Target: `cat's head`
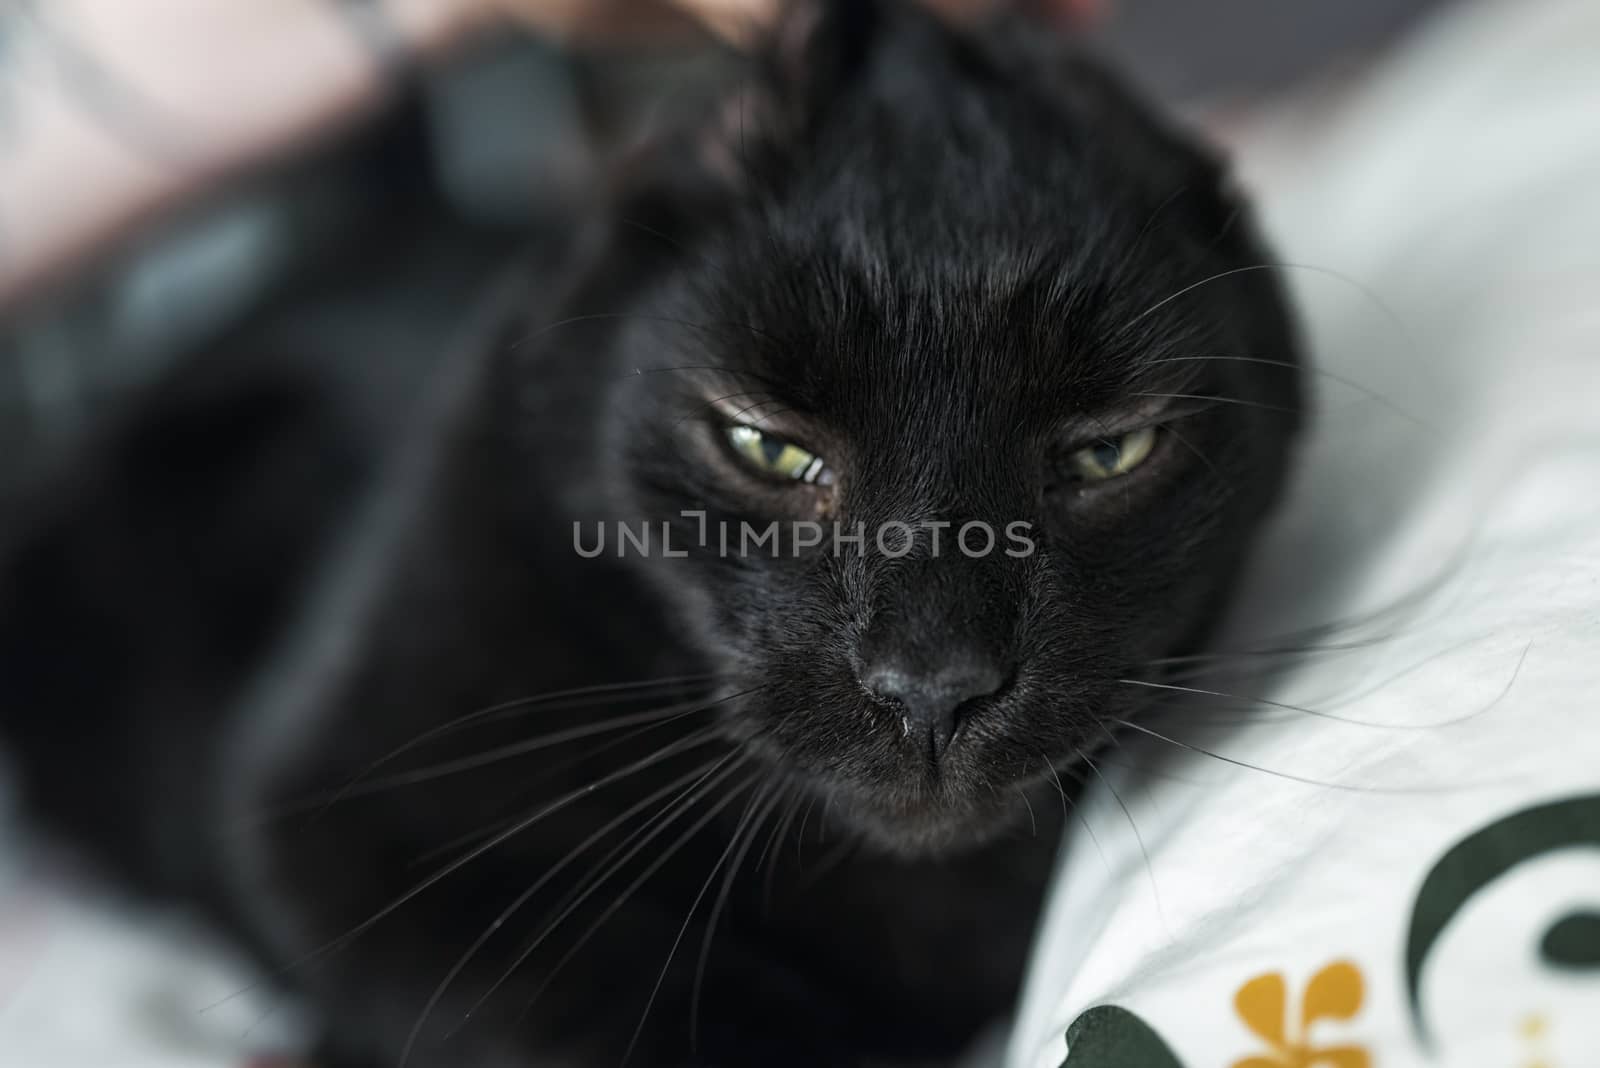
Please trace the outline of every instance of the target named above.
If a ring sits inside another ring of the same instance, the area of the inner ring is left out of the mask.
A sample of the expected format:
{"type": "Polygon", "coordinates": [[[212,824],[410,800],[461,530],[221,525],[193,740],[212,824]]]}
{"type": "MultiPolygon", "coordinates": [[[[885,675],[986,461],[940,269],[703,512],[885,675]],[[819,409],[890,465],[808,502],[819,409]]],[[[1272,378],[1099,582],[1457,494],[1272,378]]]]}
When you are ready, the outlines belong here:
{"type": "Polygon", "coordinates": [[[1300,403],[1296,340],[1267,254],[1213,160],[1151,117],[1093,65],[1015,24],[958,33],[908,5],[800,4],[776,36],[762,77],[681,147],[673,180],[623,210],[621,255],[659,264],[619,311],[602,365],[614,372],[603,426],[606,481],[618,489],[620,517],[674,524],[668,558],[657,537],[644,567],[677,611],[691,640],[745,697],[724,708],[728,729],[757,755],[833,801],[832,812],[887,848],[914,851],[982,839],[1023,812],[1017,793],[1097,748],[1150,694],[1121,680],[1159,678],[1158,660],[1188,651],[1211,620],[1284,477],[1300,403]]]}

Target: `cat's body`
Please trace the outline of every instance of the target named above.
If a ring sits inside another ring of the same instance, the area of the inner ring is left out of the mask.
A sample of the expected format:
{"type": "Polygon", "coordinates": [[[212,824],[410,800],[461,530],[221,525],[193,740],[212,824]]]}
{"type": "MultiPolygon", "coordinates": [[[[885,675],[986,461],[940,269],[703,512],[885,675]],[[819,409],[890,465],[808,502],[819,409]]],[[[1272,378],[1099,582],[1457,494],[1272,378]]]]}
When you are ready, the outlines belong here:
{"type": "MultiPolygon", "coordinates": [[[[79,706],[148,716],[169,707],[181,730],[119,726],[157,754],[103,822],[77,790],[34,790],[78,835],[118,838],[125,864],[209,902],[279,972],[310,995],[333,1035],[329,1055],[372,1065],[573,1068],[948,1063],[1011,1006],[1066,811],[1059,781],[1145,700],[1121,678],[1152,678],[1152,661],[1190,651],[1213,619],[1283,474],[1298,401],[1293,338],[1263,256],[1206,161],[1153,125],[1081,61],[1054,57],[1013,28],[969,38],[899,6],[845,5],[793,15],[771,53],[772,72],[711,130],[687,138],[670,176],[628,201],[560,306],[523,314],[499,344],[454,359],[426,426],[327,568],[315,602],[234,693],[176,690],[125,702],[90,679],[63,697],[72,667],[43,654],[72,638],[71,610],[91,611],[96,589],[81,578],[13,583],[0,636],[21,714],[7,717],[27,773],[48,780],[96,735],[62,726],[79,706]],[[744,469],[723,438],[732,423],[803,441],[829,477],[787,481],[744,469]],[[775,521],[863,524],[867,546],[797,548],[787,525],[773,549],[719,553],[717,530],[775,521]],[[1168,426],[1144,470],[1091,487],[1063,473],[1084,447],[1125,439],[1155,421],[1168,426]],[[573,536],[616,521],[652,524],[652,553],[584,558],[573,536]],[[872,532],[891,522],[948,522],[944,551],[876,556],[872,532]],[[1027,526],[1032,552],[967,554],[951,544],[970,522],[1027,526]],[[186,770],[192,804],[147,800],[186,770]],[[46,599],[61,607],[54,629],[27,623],[46,599]]],[[[71,574],[83,561],[23,544],[30,573],[71,574]]],[[[149,681],[137,668],[112,677],[126,693],[149,681]]]]}

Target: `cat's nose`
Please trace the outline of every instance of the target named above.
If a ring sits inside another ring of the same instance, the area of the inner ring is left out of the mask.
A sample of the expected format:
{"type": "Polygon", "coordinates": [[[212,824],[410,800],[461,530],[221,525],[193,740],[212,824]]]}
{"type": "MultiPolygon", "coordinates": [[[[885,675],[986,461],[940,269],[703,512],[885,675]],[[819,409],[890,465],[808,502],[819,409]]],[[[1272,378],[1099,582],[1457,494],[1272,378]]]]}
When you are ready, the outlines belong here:
{"type": "Polygon", "coordinates": [[[964,715],[974,703],[997,692],[1005,682],[1005,674],[991,659],[974,654],[958,653],[945,658],[935,667],[919,669],[898,658],[887,658],[865,666],[861,676],[862,684],[877,698],[897,704],[903,712],[905,728],[910,732],[927,737],[935,760],[943,755],[964,715]]]}

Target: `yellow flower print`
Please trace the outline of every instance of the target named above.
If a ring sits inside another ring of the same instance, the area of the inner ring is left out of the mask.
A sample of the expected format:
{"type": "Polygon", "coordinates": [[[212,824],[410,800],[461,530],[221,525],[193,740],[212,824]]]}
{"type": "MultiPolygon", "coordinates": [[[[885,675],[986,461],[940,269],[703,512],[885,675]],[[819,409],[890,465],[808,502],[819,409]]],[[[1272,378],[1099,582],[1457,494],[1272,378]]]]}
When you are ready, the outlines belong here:
{"type": "Polygon", "coordinates": [[[1363,977],[1356,965],[1346,962],[1334,962],[1316,973],[1308,984],[1302,1002],[1298,1026],[1290,1033],[1291,1023],[1288,1011],[1285,979],[1281,973],[1269,973],[1255,977],[1240,987],[1235,996],[1235,1008],[1247,1027],[1270,1047],[1270,1052],[1240,1059],[1231,1068],[1370,1068],[1371,1056],[1365,1048],[1353,1045],[1313,1046],[1310,1041],[1311,1026],[1320,1020],[1353,1018],[1361,1007],[1364,995],[1363,977]]]}

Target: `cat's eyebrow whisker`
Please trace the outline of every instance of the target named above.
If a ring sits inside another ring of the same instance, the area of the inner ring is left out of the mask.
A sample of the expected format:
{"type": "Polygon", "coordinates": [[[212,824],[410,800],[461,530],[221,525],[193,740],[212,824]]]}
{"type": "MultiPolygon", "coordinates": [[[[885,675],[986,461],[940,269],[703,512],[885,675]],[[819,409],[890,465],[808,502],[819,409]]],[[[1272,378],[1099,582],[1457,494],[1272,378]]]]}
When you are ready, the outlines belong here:
{"type": "MultiPolygon", "coordinates": [[[[661,802],[676,790],[680,799],[687,796],[736,756],[735,751],[701,765],[637,802],[590,835],[549,868],[501,912],[457,960],[431,994],[411,1029],[403,1046],[399,1062],[400,1068],[406,1065],[425,1024],[454,981],[492,937],[498,931],[562,871],[598,842],[642,811],[661,802]]],[[[492,996],[493,987],[483,998],[492,996]]]]}
{"type": "MultiPolygon", "coordinates": [[[[697,405],[686,414],[674,421],[672,428],[676,429],[686,422],[697,417],[708,410],[715,410],[724,402],[749,397],[766,397],[771,398],[775,396],[772,392],[763,390],[751,390],[728,394],[712,398],[697,405]]],[[[774,398],[754,404],[736,413],[734,421],[738,420],[746,412],[769,404],[782,403],[774,398]]]]}
{"type": "Polygon", "coordinates": [[[723,279],[727,278],[727,272],[721,265],[716,263],[703,253],[690,248],[681,241],[659,229],[639,220],[619,215],[615,221],[621,225],[658,239],[669,247],[687,257],[694,260],[723,279]]]}
{"type": "Polygon", "coordinates": [[[638,367],[622,374],[618,378],[632,378],[663,374],[675,374],[693,372],[707,372],[713,375],[721,375],[731,378],[747,378],[776,389],[781,387],[782,383],[764,374],[752,370],[730,367],[714,364],[688,364],[660,367],[638,367]]]}
{"type": "Polygon", "coordinates": [[[468,852],[422,879],[373,914],[344,933],[286,963],[270,974],[202,1008],[201,1012],[210,1011],[256,988],[269,979],[280,977],[349,944],[425,892],[471,863],[546,819],[603,789],[705,743],[716,736],[708,730],[705,737],[694,736],[679,740],[645,757],[560,796],[468,852]]]}
{"type": "Polygon", "coordinates": [[[1208,394],[1137,392],[1129,395],[1142,398],[1203,401],[1212,404],[1228,404],[1287,414],[1297,415],[1302,414],[1302,409],[1292,407],[1275,405],[1239,398],[1208,394]]]}
{"type": "Polygon", "coordinates": [[[1274,367],[1311,373],[1353,390],[1383,405],[1406,420],[1423,429],[1435,434],[1440,432],[1438,428],[1393,401],[1389,397],[1348,377],[1310,365],[1303,366],[1294,362],[1267,358],[1218,354],[1198,354],[1160,358],[1148,361],[1152,365],[1175,363],[1220,361],[1274,367]]]}
{"type": "MultiPolygon", "coordinates": [[[[758,402],[739,409],[731,418],[735,422],[743,422],[746,415],[751,412],[771,405],[784,403],[781,399],[758,402]]],[[[756,418],[755,423],[756,425],[777,415],[792,411],[790,407],[782,407],[773,411],[765,413],[756,418]]]]}
{"type": "Polygon", "coordinates": [[[791,407],[782,407],[774,410],[763,413],[756,418],[753,425],[759,427],[768,421],[796,410],[791,407]]]}
{"type": "Polygon", "coordinates": [[[1162,428],[1164,432],[1169,434],[1195,456],[1212,474],[1230,494],[1235,492],[1232,481],[1223,475],[1221,471],[1205,453],[1192,443],[1171,424],[1165,424],[1162,428]]]}
{"type": "Polygon", "coordinates": [[[570,326],[594,322],[633,320],[676,326],[705,333],[709,333],[718,328],[731,328],[746,331],[785,348],[790,347],[788,342],[750,324],[729,320],[723,320],[701,323],[661,315],[636,312],[612,312],[608,313],[592,313],[570,316],[542,326],[510,343],[512,349],[520,348],[554,331],[570,326]]]}
{"type": "Polygon", "coordinates": [[[1331,268],[1301,263],[1279,262],[1254,264],[1221,271],[1183,287],[1147,308],[1124,324],[1121,330],[1126,331],[1163,307],[1200,288],[1228,278],[1256,272],[1297,270],[1320,275],[1343,283],[1358,292],[1380,310],[1408,343],[1415,353],[1419,348],[1404,320],[1390,303],[1383,299],[1372,287],[1345,273],[1331,268]]]}
{"type": "Polygon", "coordinates": [[[1255,264],[1219,272],[1182,288],[1152,305],[1117,329],[1119,334],[1126,334],[1136,325],[1166,305],[1197,289],[1227,278],[1260,271],[1300,271],[1338,281],[1358,294],[1376,308],[1401,339],[1414,365],[1431,379],[1433,372],[1414,333],[1395,307],[1370,286],[1345,272],[1312,264],[1285,262],[1255,264]]]}

